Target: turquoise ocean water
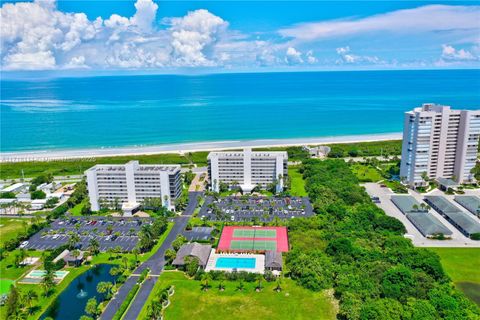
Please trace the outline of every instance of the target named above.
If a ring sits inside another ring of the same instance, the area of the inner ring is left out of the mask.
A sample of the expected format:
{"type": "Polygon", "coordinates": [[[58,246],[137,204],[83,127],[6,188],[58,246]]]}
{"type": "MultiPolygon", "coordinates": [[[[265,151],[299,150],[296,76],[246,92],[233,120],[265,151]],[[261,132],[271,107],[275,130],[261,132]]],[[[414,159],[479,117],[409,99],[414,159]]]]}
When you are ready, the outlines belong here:
{"type": "Polygon", "coordinates": [[[79,78],[63,78],[29,81],[2,80],[0,109],[1,129],[1,151],[24,151],[153,145],[207,141],[296,138],[401,132],[402,128],[402,113],[425,102],[432,102],[450,105],[455,108],[480,109],[480,70],[443,70],[439,71],[383,71],[227,74],[193,76],[158,75],[152,76],[122,76],[79,78]]]}

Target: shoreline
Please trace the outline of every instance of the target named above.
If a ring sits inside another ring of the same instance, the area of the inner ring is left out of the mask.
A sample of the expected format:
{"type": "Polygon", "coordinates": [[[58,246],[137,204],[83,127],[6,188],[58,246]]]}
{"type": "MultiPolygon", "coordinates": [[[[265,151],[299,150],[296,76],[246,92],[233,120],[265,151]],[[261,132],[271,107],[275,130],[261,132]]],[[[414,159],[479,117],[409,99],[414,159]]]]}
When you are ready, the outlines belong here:
{"type": "Polygon", "coordinates": [[[34,151],[0,152],[0,163],[9,162],[42,161],[61,160],[85,158],[110,157],[121,156],[148,155],[170,153],[178,153],[182,154],[186,152],[213,151],[243,148],[277,147],[345,143],[371,142],[376,141],[397,140],[402,139],[402,133],[396,132],[394,133],[356,135],[330,136],[311,138],[266,139],[199,142],[172,144],[130,147],[94,148],[85,149],[34,151]]]}

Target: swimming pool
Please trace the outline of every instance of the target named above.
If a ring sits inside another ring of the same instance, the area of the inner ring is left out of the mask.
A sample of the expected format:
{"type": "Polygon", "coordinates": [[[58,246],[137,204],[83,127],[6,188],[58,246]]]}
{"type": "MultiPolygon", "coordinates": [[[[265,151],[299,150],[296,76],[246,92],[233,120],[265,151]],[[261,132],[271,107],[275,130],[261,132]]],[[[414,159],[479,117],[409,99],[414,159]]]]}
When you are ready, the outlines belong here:
{"type": "Polygon", "coordinates": [[[215,267],[217,268],[238,269],[255,269],[256,265],[256,259],[254,258],[232,257],[220,257],[216,259],[215,267]]]}

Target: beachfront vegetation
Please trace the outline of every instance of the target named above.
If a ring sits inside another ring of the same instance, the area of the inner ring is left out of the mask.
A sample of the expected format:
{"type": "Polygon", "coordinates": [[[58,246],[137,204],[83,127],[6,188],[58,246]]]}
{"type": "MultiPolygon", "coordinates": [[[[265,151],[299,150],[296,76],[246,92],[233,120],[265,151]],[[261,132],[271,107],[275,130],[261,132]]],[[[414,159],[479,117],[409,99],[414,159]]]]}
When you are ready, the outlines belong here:
{"type": "MultiPolygon", "coordinates": [[[[172,154],[159,154],[155,155],[142,155],[122,156],[74,159],[64,160],[40,161],[9,163],[0,163],[0,179],[21,179],[23,170],[25,177],[35,177],[41,175],[65,176],[82,175],[84,171],[97,164],[123,164],[131,160],[137,160],[144,164],[176,164],[187,165],[191,163],[189,159],[186,155],[172,154]]],[[[193,159],[202,162],[202,156],[194,156],[193,159]]],[[[206,163],[206,154],[205,159],[202,163],[206,163]]]]}
{"type": "Polygon", "coordinates": [[[381,156],[393,156],[401,154],[402,142],[401,140],[391,140],[387,141],[380,141],[366,142],[350,143],[328,144],[328,146],[332,148],[327,157],[333,158],[354,157],[381,156]]]}
{"type": "Polygon", "coordinates": [[[408,239],[403,238],[404,227],[400,221],[388,216],[372,203],[345,161],[341,160],[309,160],[304,163],[303,173],[306,183],[306,189],[318,215],[310,219],[295,219],[289,222],[289,236],[292,249],[287,255],[286,261],[291,277],[304,287],[316,291],[334,287],[335,296],[340,302],[339,317],[349,319],[479,319],[480,309],[456,289],[444,271],[437,255],[426,249],[415,248],[408,239]]]}
{"type": "MultiPolygon", "coordinates": [[[[34,177],[41,176],[45,177],[58,176],[70,176],[83,174],[85,170],[97,164],[123,164],[131,160],[137,160],[144,164],[178,164],[186,166],[196,164],[199,166],[206,166],[208,151],[180,154],[173,153],[169,154],[143,155],[95,157],[63,160],[40,161],[9,163],[0,163],[0,179],[22,179],[22,170],[25,177],[34,177]]],[[[328,144],[332,149],[328,157],[368,156],[391,155],[399,155],[401,152],[401,140],[392,140],[392,141],[328,144]]],[[[257,148],[253,150],[272,151],[287,151],[289,157],[289,161],[301,161],[309,158],[308,152],[299,146],[286,147],[257,148]]]]}
{"type": "Polygon", "coordinates": [[[293,281],[289,279],[283,279],[281,285],[281,291],[275,290],[278,285],[276,281],[271,282],[261,281],[262,290],[257,291],[258,283],[257,278],[254,274],[253,281],[248,282],[240,280],[232,281],[221,279],[208,279],[208,290],[204,290],[205,286],[205,280],[194,280],[187,278],[183,272],[163,272],[140,314],[138,319],[153,319],[148,316],[152,309],[152,302],[162,295],[163,290],[173,285],[174,293],[169,299],[171,303],[164,311],[166,319],[298,319],[335,319],[335,309],[332,303],[332,298],[325,292],[312,292],[299,286],[293,281]]]}

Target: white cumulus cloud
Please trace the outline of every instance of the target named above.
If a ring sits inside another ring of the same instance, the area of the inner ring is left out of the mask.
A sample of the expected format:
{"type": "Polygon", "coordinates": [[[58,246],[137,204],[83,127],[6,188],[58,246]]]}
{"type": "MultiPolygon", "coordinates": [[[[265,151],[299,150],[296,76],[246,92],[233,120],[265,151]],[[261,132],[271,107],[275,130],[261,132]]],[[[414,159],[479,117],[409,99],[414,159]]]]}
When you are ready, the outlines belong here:
{"type": "Polygon", "coordinates": [[[458,50],[452,46],[443,44],[445,45],[442,45],[442,53],[441,58],[448,61],[468,61],[477,60],[478,58],[473,54],[469,51],[464,49],[460,49],[458,50]]]}
{"type": "Polygon", "coordinates": [[[285,55],[285,62],[288,64],[300,64],[304,62],[302,57],[302,53],[293,47],[288,47],[286,52],[285,55]]]}

